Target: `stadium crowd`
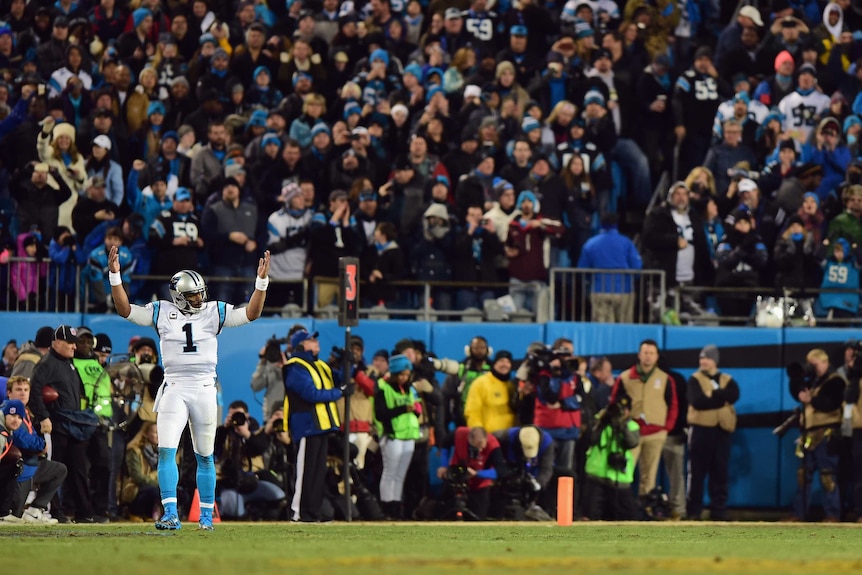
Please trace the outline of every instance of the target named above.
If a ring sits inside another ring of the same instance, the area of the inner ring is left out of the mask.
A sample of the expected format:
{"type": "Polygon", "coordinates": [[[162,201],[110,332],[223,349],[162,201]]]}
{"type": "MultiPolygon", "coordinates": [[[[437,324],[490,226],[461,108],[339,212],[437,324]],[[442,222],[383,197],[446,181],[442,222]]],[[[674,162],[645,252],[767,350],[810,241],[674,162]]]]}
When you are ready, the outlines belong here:
{"type": "MultiPolygon", "coordinates": [[[[558,512],[558,478],[575,477],[572,513],[581,520],[702,520],[707,477],[710,520],[727,520],[732,438],[741,388],[732,375],[720,369],[720,349],[709,344],[699,352],[698,366],[670,366],[653,340],[640,342],[634,365],[613,366],[607,357],[577,357],[570,339],[533,343],[524,351],[493,350],[480,334],[466,342],[463,359],[436,358],[421,340],[400,339],[391,350],[366,351],[362,337],[351,336],[349,350],[336,348],[321,356],[318,336],[295,324],[283,340],[271,339],[262,348],[250,384],[263,410],[239,400],[226,402],[215,437],[216,492],[219,515],[225,519],[321,521],[350,517],[366,519],[488,519],[548,521],[558,512]],[[344,395],[350,395],[350,484],[353,498],[349,511],[343,492],[344,395]],[[346,358],[352,375],[341,379],[346,358]]],[[[153,402],[163,378],[158,347],[149,337],[134,337],[124,349],[113,349],[110,336],[82,328],[44,326],[19,352],[4,350],[4,401],[0,406],[0,524],[158,520],[162,512],[157,479],[159,449],[153,402]]],[[[798,489],[788,521],[819,519],[831,521],[862,519],[862,387],[862,360],[855,340],[838,349],[814,349],[788,366],[789,392],[801,404],[785,426],[800,428],[798,489]],[[813,470],[819,471],[823,512],[810,510],[813,470]]],[[[196,512],[195,457],[187,428],[177,455],[180,468],[178,502],[183,517],[196,512]]]]}
{"type": "MultiPolygon", "coordinates": [[[[363,262],[363,306],[417,307],[416,295],[388,284],[395,280],[456,281],[467,287],[435,287],[431,295],[435,310],[478,308],[507,291],[484,283],[507,282],[514,307],[535,312],[537,291],[547,286],[551,267],[663,269],[668,285],[758,289],[765,294],[824,287],[849,290],[819,294],[819,316],[856,317],[862,237],[862,166],[859,157],[862,14],[847,1],[777,0],[736,7],[713,0],[599,0],[558,2],[465,0],[253,2],[133,0],[129,3],[4,1],[0,29],[0,187],[3,306],[13,309],[68,309],[87,292],[86,311],[105,309],[107,250],[118,244],[124,275],[166,275],[190,267],[218,277],[247,277],[263,248],[273,251],[272,279],[299,282],[275,284],[269,305],[302,302],[301,279],[336,277],[338,256],[355,255],[363,262]],[[666,171],[679,176],[648,213],[653,191],[666,171]],[[640,233],[637,249],[625,238],[640,233]],[[48,258],[47,264],[15,258],[48,258]]],[[[625,322],[630,283],[593,284],[593,320],[625,322]]],[[[706,308],[727,316],[748,316],[755,293],[744,299],[687,294],[683,308],[696,316],[706,308]]],[[[251,285],[219,283],[215,296],[243,301],[251,285]]],[[[337,297],[333,285],[319,284],[308,309],[330,305],[337,297]]],[[[148,302],[158,290],[156,282],[132,281],[132,300],[148,302]]]]}

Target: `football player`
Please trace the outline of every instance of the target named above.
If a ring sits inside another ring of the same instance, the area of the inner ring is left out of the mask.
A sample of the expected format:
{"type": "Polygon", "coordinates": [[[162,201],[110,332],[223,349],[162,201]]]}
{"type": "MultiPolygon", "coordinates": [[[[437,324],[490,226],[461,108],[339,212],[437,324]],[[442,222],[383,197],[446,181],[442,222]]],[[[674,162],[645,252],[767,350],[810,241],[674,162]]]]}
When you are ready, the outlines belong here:
{"type": "Polygon", "coordinates": [[[217,336],[223,328],[244,325],[260,317],[263,309],[269,280],[270,252],[266,251],[259,261],[254,291],[247,307],[241,308],[219,301],[209,301],[206,283],[197,271],[181,270],[172,276],[168,287],[172,301],[155,301],[142,306],[130,304],[122,283],[117,249],[112,248],[109,255],[109,276],[114,304],[119,315],[140,326],[154,326],[160,338],[160,355],[163,361],[165,374],[155,400],[154,411],[158,412],[159,455],[158,476],[164,514],[154,525],[159,530],[179,530],[181,526],[177,510],[177,494],[178,472],[176,454],[181,434],[187,422],[190,426],[197,465],[197,485],[200,497],[199,529],[212,530],[216,475],[213,460],[214,443],[217,421],[216,369],[218,356],[217,336]]]}

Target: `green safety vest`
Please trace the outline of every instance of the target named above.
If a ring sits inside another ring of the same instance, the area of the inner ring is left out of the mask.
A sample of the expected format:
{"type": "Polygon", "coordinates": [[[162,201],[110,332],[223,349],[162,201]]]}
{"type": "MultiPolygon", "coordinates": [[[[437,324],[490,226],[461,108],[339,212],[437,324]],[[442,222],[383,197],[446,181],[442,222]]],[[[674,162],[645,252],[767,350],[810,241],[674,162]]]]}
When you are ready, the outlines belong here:
{"type": "Polygon", "coordinates": [[[468,394],[474,380],[485,373],[489,372],[491,368],[487,363],[483,364],[480,371],[476,371],[468,368],[466,363],[462,363],[459,367],[458,378],[465,383],[461,391],[460,404],[459,406],[460,414],[463,418],[464,407],[465,409],[468,394]]]}
{"type": "MultiPolygon", "coordinates": [[[[608,466],[608,454],[613,453],[619,453],[623,451],[616,438],[613,429],[607,425],[603,430],[598,441],[588,449],[585,467],[586,474],[614,484],[629,485],[633,482],[636,463],[629,450],[625,452],[627,463],[625,472],[621,472],[608,466]]],[[[636,422],[628,420],[627,425],[629,430],[636,431],[640,428],[636,422]]]]}
{"type": "MultiPolygon", "coordinates": [[[[412,412],[407,412],[399,415],[391,420],[391,435],[385,432],[383,424],[375,417],[374,422],[380,437],[387,436],[401,440],[418,440],[421,436],[418,416],[412,412]]],[[[418,397],[414,388],[410,387],[407,393],[401,393],[381,378],[378,382],[378,387],[383,393],[386,404],[390,409],[401,406],[405,406],[416,402],[418,397]]]]}
{"type": "Polygon", "coordinates": [[[83,384],[83,393],[81,399],[81,410],[91,408],[99,417],[112,418],[113,414],[111,382],[110,377],[96,358],[73,358],[73,363],[83,384]]]}

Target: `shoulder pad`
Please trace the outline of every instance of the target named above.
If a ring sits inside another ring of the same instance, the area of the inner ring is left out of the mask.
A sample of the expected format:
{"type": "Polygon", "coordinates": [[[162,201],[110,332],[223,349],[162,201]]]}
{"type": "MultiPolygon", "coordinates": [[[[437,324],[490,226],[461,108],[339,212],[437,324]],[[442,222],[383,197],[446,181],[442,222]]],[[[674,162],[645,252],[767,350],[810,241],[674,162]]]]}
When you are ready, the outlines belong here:
{"type": "Polygon", "coordinates": [[[161,217],[163,217],[167,218],[171,216],[171,211],[169,210],[163,210],[160,214],[161,217]]]}

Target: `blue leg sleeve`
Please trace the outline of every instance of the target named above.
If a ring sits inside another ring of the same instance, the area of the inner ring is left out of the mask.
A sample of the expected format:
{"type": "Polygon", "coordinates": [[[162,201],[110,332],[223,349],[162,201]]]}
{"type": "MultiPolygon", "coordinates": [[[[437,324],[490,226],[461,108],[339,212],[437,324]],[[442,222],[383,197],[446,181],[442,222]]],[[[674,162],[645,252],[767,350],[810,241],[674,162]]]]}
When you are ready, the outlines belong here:
{"type": "Polygon", "coordinates": [[[177,499],[178,469],[176,461],[177,448],[169,448],[159,447],[159,454],[158,478],[161,496],[161,501],[164,507],[166,513],[177,514],[177,499]]]}
{"type": "Polygon", "coordinates": [[[212,516],[215,499],[215,494],[216,474],[214,464],[213,455],[205,456],[196,453],[195,455],[197,462],[197,485],[200,497],[201,516],[212,516]]]}

